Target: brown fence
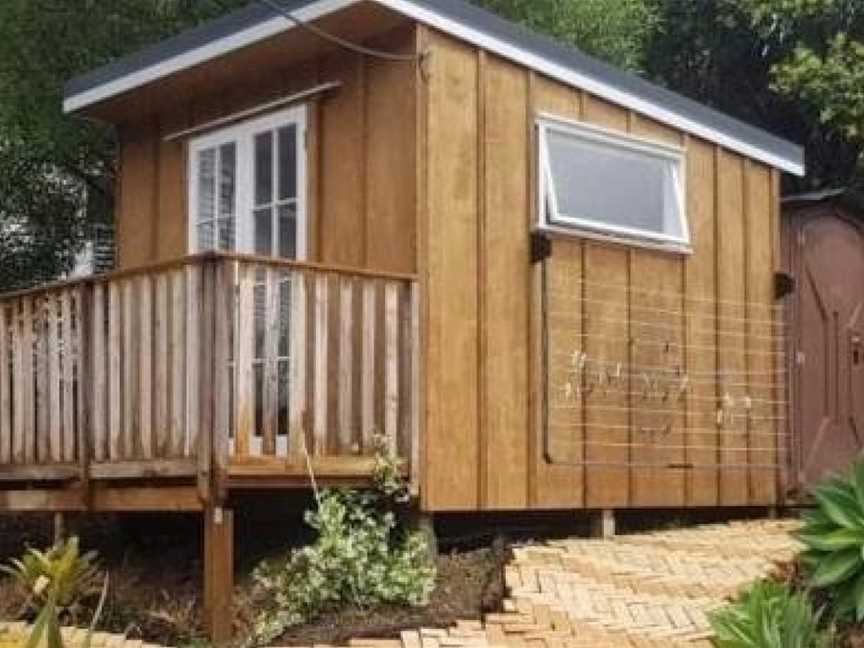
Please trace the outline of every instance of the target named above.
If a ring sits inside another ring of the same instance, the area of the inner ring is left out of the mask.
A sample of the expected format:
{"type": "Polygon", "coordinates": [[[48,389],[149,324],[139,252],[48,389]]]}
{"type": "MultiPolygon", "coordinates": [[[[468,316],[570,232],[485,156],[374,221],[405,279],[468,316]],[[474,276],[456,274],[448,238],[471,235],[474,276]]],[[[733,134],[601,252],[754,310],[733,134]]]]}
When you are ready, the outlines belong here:
{"type": "Polygon", "coordinates": [[[6,479],[61,479],[78,475],[83,465],[91,478],[160,477],[209,473],[214,458],[221,470],[270,458],[301,465],[307,458],[369,456],[380,440],[409,460],[418,431],[418,292],[414,277],[235,255],[202,255],[155,266],[0,297],[0,475],[6,479]]]}

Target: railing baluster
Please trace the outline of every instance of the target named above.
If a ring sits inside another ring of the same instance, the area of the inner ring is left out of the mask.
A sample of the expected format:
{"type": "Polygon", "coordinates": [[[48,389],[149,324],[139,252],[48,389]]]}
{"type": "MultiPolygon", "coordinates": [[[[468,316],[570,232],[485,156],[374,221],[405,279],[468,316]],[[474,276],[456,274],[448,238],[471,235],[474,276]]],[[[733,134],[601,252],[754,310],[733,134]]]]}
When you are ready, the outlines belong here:
{"type": "MultiPolygon", "coordinates": [[[[215,480],[217,484],[223,483],[228,471],[231,401],[227,396],[231,390],[230,342],[234,324],[234,280],[237,262],[219,262],[216,267],[215,292],[214,374],[213,453],[215,480]]],[[[218,493],[219,498],[224,494],[218,493]]]]}
{"type": "Polygon", "coordinates": [[[0,303],[0,463],[5,464],[11,463],[12,453],[12,429],[11,420],[12,412],[11,385],[10,374],[11,364],[9,340],[9,326],[7,318],[7,307],[6,303],[0,303]]]}
{"type": "Polygon", "coordinates": [[[25,463],[31,464],[35,462],[36,448],[34,362],[34,328],[32,298],[25,296],[22,300],[21,324],[22,330],[21,339],[23,359],[22,369],[23,395],[23,401],[24,439],[23,458],[25,463]]]}
{"type": "Polygon", "coordinates": [[[276,436],[278,425],[278,367],[279,301],[279,288],[275,280],[275,274],[273,268],[268,268],[263,271],[264,279],[262,324],[264,333],[263,340],[262,374],[262,419],[260,426],[262,433],[262,455],[276,455],[276,436]]]}
{"type": "Polygon", "coordinates": [[[123,459],[122,450],[123,418],[121,385],[122,381],[121,368],[122,353],[121,348],[122,337],[121,326],[121,298],[119,282],[109,282],[108,287],[108,324],[109,332],[108,336],[109,394],[108,402],[109,408],[109,424],[108,428],[109,442],[109,458],[114,461],[119,461],[123,459]]]}
{"type": "Polygon", "coordinates": [[[169,291],[168,274],[161,273],[156,277],[155,286],[156,297],[155,322],[155,349],[154,360],[156,367],[154,390],[155,397],[154,418],[155,455],[160,458],[166,458],[170,456],[170,431],[169,414],[170,410],[169,343],[170,326],[169,311],[169,291]]]}
{"type": "Polygon", "coordinates": [[[191,456],[197,446],[200,422],[200,395],[199,386],[200,374],[199,365],[200,361],[198,345],[200,341],[202,293],[202,270],[200,265],[186,266],[187,292],[186,317],[187,315],[186,336],[186,444],[184,450],[184,456],[191,456]]]}
{"type": "Polygon", "coordinates": [[[58,315],[58,302],[55,293],[49,293],[46,298],[47,349],[48,355],[47,361],[49,414],[49,443],[48,454],[52,462],[60,462],[62,458],[62,429],[61,388],[62,382],[60,358],[59,330],[60,322],[58,315]]]}
{"type": "Polygon", "coordinates": [[[326,454],[327,450],[328,416],[328,382],[329,376],[328,365],[329,357],[328,350],[329,346],[328,323],[329,310],[328,301],[328,276],[320,273],[315,279],[315,305],[314,316],[315,338],[315,360],[313,393],[314,401],[314,423],[313,427],[315,442],[314,455],[319,456],[326,454]]]}
{"type": "Polygon", "coordinates": [[[373,447],[373,437],[376,433],[375,406],[376,371],[375,363],[376,356],[377,285],[373,280],[365,279],[363,285],[362,355],[362,373],[361,377],[362,403],[362,438],[363,450],[367,455],[373,447]]]}
{"type": "Polygon", "coordinates": [[[14,414],[13,422],[12,461],[17,464],[22,464],[25,460],[25,409],[26,405],[25,390],[26,381],[24,371],[24,349],[21,325],[21,309],[23,300],[17,299],[12,302],[10,318],[10,342],[12,350],[12,363],[14,414]]]}
{"type": "MultiPolygon", "coordinates": [[[[61,328],[62,350],[62,460],[69,463],[74,462],[76,457],[75,450],[75,366],[78,348],[74,338],[76,327],[73,318],[73,297],[81,289],[70,288],[63,291],[61,295],[61,328]]],[[[80,328],[80,319],[77,324],[80,328]]]]}
{"type": "Polygon", "coordinates": [[[131,460],[135,458],[138,451],[136,440],[137,434],[137,403],[138,399],[137,380],[137,345],[135,303],[136,288],[134,279],[127,279],[122,285],[123,302],[122,311],[123,327],[122,331],[123,341],[123,440],[122,455],[124,460],[131,460]]]}
{"type": "Polygon", "coordinates": [[[150,460],[153,456],[152,417],[152,363],[153,359],[152,350],[153,315],[152,306],[152,286],[150,277],[145,275],[140,277],[138,282],[139,322],[138,401],[139,409],[138,413],[139,425],[138,432],[142,458],[150,460]]]}
{"type": "Polygon", "coordinates": [[[251,442],[254,431],[255,385],[253,364],[255,352],[255,329],[254,325],[255,309],[254,290],[255,268],[241,263],[238,274],[238,282],[237,321],[235,361],[236,367],[235,392],[235,448],[237,456],[244,457],[250,454],[251,442]]]}
{"type": "Polygon", "coordinates": [[[169,456],[176,458],[183,456],[185,447],[184,428],[185,407],[184,392],[186,384],[184,369],[185,358],[184,347],[184,334],[186,306],[185,274],[181,270],[171,273],[171,369],[171,396],[169,456]]]}
{"type": "MultiPolygon", "coordinates": [[[[92,347],[93,351],[92,366],[93,394],[92,411],[93,440],[93,458],[97,461],[103,461],[110,456],[108,436],[108,430],[112,428],[107,421],[106,405],[108,397],[108,388],[109,378],[106,374],[106,343],[108,334],[106,332],[105,303],[106,295],[104,283],[98,282],[93,286],[92,323],[92,347]]],[[[79,399],[81,390],[87,387],[81,383],[80,376],[81,368],[86,366],[86,359],[81,356],[81,350],[79,347],[79,399]]],[[[79,337],[82,327],[83,319],[79,324],[79,337]]]]}
{"type": "Polygon", "coordinates": [[[399,404],[399,303],[398,284],[389,281],[385,286],[385,401],[384,428],[388,449],[395,453],[397,446],[397,431],[399,404]]]}
{"type": "Polygon", "coordinates": [[[295,457],[302,457],[306,447],[307,375],[308,338],[307,333],[307,277],[304,271],[292,271],[291,276],[291,303],[289,331],[289,441],[290,447],[289,454],[295,457]]]}
{"type": "Polygon", "coordinates": [[[342,277],[339,281],[340,300],[339,319],[339,361],[338,382],[339,442],[338,450],[342,453],[348,453],[352,452],[353,434],[353,393],[354,369],[353,336],[354,332],[353,303],[353,279],[349,277],[342,277]]]}

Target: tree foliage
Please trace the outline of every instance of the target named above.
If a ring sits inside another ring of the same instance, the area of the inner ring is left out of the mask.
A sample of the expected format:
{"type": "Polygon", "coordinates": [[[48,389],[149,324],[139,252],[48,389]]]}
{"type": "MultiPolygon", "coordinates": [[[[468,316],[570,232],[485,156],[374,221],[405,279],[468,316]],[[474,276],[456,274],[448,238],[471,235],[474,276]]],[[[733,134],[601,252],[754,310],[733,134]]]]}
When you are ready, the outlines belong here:
{"type": "Polygon", "coordinates": [[[62,88],[67,79],[244,2],[238,0],[5,0],[0,3],[0,290],[51,278],[69,269],[86,230],[86,222],[111,219],[115,165],[115,144],[110,128],[62,114],[62,88]]]}
{"type": "Polygon", "coordinates": [[[577,47],[585,52],[632,71],[643,69],[646,46],[658,24],[658,16],[655,6],[646,0],[474,0],[477,4],[539,32],[548,34],[563,42],[577,47]]]}

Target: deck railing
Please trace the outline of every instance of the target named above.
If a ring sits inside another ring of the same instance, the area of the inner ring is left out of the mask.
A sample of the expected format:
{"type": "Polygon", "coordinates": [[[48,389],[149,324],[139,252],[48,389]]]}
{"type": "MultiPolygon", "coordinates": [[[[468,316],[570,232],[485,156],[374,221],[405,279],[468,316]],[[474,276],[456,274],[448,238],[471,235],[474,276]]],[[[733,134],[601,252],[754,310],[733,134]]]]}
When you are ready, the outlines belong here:
{"type": "Polygon", "coordinates": [[[417,449],[419,344],[417,284],[413,277],[239,255],[206,254],[148,267],[0,296],[0,478],[7,480],[118,479],[196,475],[203,485],[213,475],[268,473],[272,477],[326,458],[342,460],[347,474],[352,460],[371,456],[380,440],[409,461],[417,449]]]}

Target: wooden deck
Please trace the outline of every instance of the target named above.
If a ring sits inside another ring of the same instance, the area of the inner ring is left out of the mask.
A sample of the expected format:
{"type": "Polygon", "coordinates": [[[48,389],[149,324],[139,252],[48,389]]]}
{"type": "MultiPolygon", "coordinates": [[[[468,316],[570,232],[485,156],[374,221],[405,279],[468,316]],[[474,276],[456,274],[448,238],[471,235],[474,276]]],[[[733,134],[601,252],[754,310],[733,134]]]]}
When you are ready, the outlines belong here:
{"type": "Polygon", "coordinates": [[[419,295],[415,277],[255,257],[212,253],[108,275],[67,282],[0,297],[0,510],[149,509],[198,508],[223,500],[231,488],[308,487],[310,470],[320,482],[360,484],[370,475],[378,436],[416,472],[418,443],[419,295]],[[147,492],[158,488],[165,498],[147,492]]]}

